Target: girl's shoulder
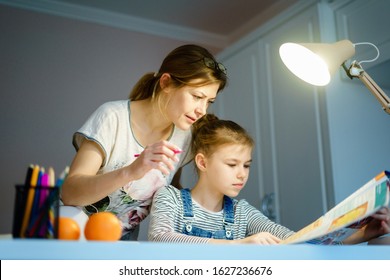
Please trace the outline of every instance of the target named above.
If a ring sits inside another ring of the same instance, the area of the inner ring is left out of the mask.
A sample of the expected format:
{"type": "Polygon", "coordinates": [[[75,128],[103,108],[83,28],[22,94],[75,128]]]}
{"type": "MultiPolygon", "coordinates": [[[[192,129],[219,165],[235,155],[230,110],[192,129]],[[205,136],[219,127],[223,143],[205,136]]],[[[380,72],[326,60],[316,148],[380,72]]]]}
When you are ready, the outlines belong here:
{"type": "Polygon", "coordinates": [[[245,209],[252,208],[256,208],[252,206],[247,200],[243,199],[238,199],[240,200],[234,199],[233,200],[235,207],[245,209]]]}
{"type": "Polygon", "coordinates": [[[168,186],[163,187],[157,190],[155,195],[160,196],[170,197],[174,197],[177,198],[181,196],[181,194],[180,190],[173,186],[172,185],[168,185],[168,186]]]}

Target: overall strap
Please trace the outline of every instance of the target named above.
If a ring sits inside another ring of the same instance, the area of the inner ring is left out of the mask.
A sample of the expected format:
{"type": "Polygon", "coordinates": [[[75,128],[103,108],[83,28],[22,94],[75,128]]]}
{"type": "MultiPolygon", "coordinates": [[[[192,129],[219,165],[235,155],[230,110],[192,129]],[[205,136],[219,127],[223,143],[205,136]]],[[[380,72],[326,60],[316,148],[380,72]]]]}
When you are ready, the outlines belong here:
{"type": "Polygon", "coordinates": [[[234,211],[233,200],[229,197],[225,195],[224,198],[224,226],[226,239],[233,239],[233,233],[234,215],[234,211]]]}
{"type": "Polygon", "coordinates": [[[234,224],[234,213],[233,200],[229,197],[225,195],[224,198],[224,222],[232,224],[234,224]]]}
{"type": "Polygon", "coordinates": [[[194,216],[193,211],[192,200],[191,196],[190,189],[186,188],[181,190],[181,195],[183,202],[183,212],[184,217],[192,217],[194,216]]]}

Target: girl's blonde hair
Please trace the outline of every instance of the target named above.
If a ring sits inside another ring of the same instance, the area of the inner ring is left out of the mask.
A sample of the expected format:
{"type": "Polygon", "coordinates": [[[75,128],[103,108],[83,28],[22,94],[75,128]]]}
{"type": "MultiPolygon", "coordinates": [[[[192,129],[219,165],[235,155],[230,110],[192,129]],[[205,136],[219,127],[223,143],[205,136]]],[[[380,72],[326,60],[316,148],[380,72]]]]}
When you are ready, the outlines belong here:
{"type": "Polygon", "coordinates": [[[213,114],[207,114],[193,124],[192,131],[192,142],[191,147],[193,155],[200,153],[203,153],[206,157],[210,157],[219,147],[228,144],[238,144],[254,148],[254,141],[247,131],[242,127],[233,121],[220,119],[213,114]]]}
{"type": "Polygon", "coordinates": [[[195,86],[203,86],[208,84],[219,83],[218,93],[225,88],[227,81],[226,69],[222,64],[217,62],[212,54],[206,49],[200,46],[190,44],[178,47],[169,53],[163,61],[159,70],[157,73],[147,73],[137,82],[131,92],[129,97],[131,101],[142,100],[152,98],[159,99],[159,94],[161,90],[159,83],[160,78],[162,74],[167,73],[171,75],[171,86],[180,88],[186,85],[195,86]]]}

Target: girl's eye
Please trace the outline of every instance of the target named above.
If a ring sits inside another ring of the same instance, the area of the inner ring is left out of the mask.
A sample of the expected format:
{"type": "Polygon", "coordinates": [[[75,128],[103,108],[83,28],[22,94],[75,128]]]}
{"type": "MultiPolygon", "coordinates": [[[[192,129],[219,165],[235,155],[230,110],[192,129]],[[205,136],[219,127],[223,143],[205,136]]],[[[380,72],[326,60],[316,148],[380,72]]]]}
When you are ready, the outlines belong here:
{"type": "Polygon", "coordinates": [[[244,168],[249,169],[250,169],[251,166],[249,165],[244,165],[244,168]]]}
{"type": "Polygon", "coordinates": [[[230,167],[235,167],[237,165],[235,164],[226,164],[230,167]]]}
{"type": "Polygon", "coordinates": [[[209,100],[208,103],[210,104],[212,104],[216,101],[214,100],[209,100]]]}

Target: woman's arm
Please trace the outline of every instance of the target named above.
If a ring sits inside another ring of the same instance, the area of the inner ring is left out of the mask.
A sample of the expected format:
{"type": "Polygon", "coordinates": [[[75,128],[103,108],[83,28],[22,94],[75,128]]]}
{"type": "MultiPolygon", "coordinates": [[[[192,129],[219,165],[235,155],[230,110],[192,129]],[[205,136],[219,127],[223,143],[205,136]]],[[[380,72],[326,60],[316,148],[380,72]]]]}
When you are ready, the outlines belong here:
{"type": "Polygon", "coordinates": [[[62,189],[61,198],[65,205],[84,206],[98,201],[133,179],[131,169],[130,167],[123,168],[104,174],[96,175],[103,161],[103,153],[99,145],[92,141],[84,140],[79,149],[70,167],[69,173],[63,184],[62,189]]]}
{"type": "Polygon", "coordinates": [[[81,144],[79,149],[70,167],[69,173],[62,187],[61,198],[65,205],[82,206],[90,204],[100,200],[115,191],[129,182],[140,179],[149,171],[154,168],[159,170],[165,174],[169,174],[174,169],[173,162],[178,160],[174,152],[177,147],[165,141],[161,141],[146,147],[137,159],[129,165],[113,171],[102,174],[97,174],[104,160],[104,154],[99,145],[92,141],[84,140],[81,144]]]}

